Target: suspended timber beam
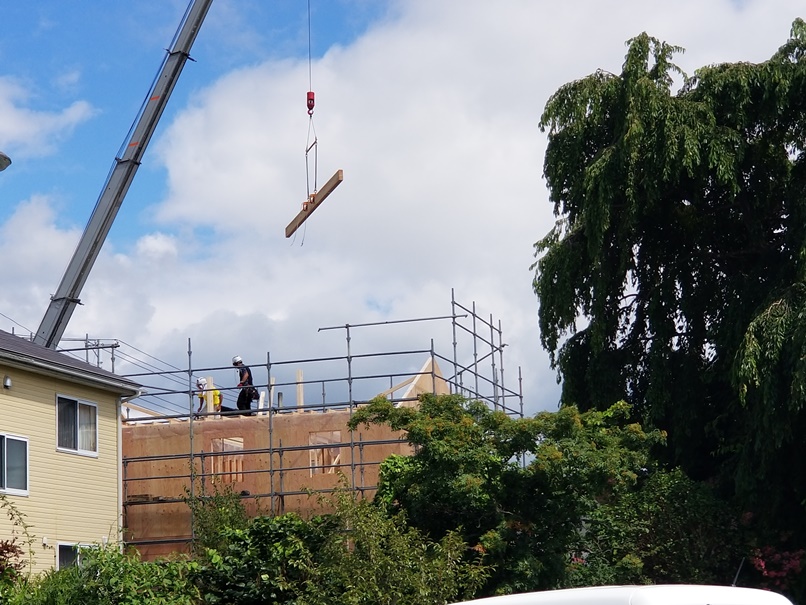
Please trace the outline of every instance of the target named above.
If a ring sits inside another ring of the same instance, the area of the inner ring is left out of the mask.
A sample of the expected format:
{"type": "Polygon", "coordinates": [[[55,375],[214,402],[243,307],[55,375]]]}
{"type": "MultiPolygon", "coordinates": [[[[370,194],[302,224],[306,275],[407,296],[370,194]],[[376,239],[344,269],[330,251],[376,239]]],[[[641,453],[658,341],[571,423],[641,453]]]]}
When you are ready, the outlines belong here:
{"type": "Polygon", "coordinates": [[[323,186],[319,191],[310,195],[307,201],[303,204],[303,208],[297,215],[288,225],[285,230],[285,234],[287,238],[291,236],[324,200],[343,180],[343,170],[339,169],[323,186]]]}

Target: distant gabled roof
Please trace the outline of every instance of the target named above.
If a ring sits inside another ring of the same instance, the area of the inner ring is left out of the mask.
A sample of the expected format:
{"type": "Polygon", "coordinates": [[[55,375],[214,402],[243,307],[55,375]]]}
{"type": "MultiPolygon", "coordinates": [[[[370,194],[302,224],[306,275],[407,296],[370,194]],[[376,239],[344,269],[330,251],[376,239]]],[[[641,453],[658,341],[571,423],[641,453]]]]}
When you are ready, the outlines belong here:
{"type": "Polygon", "coordinates": [[[403,381],[380,393],[375,397],[386,397],[390,395],[397,401],[396,406],[409,407],[419,406],[418,399],[421,394],[432,393],[436,395],[450,394],[450,389],[435,359],[429,357],[425,362],[420,371],[403,381]],[[395,393],[403,388],[407,387],[402,397],[395,397],[395,393]]]}
{"type": "Polygon", "coordinates": [[[34,343],[25,338],[0,330],[0,363],[37,373],[44,374],[87,384],[125,396],[136,395],[139,391],[139,384],[71,356],[34,343]]]}

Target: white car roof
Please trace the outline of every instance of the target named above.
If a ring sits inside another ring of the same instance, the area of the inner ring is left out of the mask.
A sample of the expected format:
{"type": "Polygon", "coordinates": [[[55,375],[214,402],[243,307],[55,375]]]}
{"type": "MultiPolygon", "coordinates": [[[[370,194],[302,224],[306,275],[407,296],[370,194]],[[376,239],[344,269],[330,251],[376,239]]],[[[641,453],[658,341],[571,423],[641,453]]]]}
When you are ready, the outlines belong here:
{"type": "Polygon", "coordinates": [[[764,590],[725,586],[678,585],[643,585],[641,586],[616,586],[577,588],[517,594],[479,599],[456,605],[702,605],[793,605],[787,598],[779,594],[764,590]]]}

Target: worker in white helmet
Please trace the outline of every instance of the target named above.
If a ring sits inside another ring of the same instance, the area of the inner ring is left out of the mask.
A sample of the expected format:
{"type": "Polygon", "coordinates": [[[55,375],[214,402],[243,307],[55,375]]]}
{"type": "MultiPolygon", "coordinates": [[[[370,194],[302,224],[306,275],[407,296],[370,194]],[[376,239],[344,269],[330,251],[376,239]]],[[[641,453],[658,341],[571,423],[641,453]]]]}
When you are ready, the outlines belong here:
{"type": "Polygon", "coordinates": [[[236,355],[232,359],[232,365],[238,369],[239,373],[239,382],[237,386],[240,388],[237,401],[237,408],[245,412],[251,411],[251,401],[259,398],[257,390],[253,385],[253,380],[250,368],[244,364],[241,357],[236,355]]]}
{"type": "MultiPolygon", "coordinates": [[[[199,399],[199,406],[196,413],[197,415],[201,413],[206,403],[207,382],[206,378],[201,377],[197,379],[196,384],[198,390],[197,395],[199,399]]],[[[223,400],[223,396],[218,389],[212,389],[212,395],[215,411],[217,412],[221,411],[223,400]]]]}

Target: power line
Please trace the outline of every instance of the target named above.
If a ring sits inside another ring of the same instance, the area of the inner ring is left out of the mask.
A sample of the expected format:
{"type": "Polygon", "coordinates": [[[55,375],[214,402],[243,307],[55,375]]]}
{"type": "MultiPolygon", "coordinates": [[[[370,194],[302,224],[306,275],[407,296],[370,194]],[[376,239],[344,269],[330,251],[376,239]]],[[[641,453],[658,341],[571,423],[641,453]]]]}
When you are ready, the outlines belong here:
{"type": "Polygon", "coordinates": [[[14,324],[18,326],[27,332],[33,334],[33,331],[18,322],[12,318],[0,312],[0,316],[8,320],[14,324]]]}

